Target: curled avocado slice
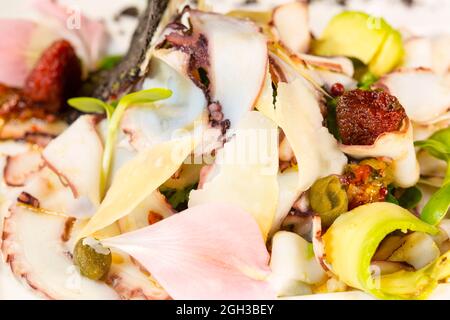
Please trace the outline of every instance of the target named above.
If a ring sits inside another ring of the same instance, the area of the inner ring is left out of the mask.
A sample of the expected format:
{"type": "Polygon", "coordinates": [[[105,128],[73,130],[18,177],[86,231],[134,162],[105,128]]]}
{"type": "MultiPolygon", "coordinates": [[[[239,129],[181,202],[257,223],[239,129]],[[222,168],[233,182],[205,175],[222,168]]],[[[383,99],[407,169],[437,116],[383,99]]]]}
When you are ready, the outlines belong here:
{"type": "Polygon", "coordinates": [[[424,299],[437,286],[438,282],[450,276],[450,252],[446,253],[427,265],[415,271],[408,271],[402,270],[391,274],[383,275],[376,274],[376,270],[371,270],[371,261],[377,248],[385,237],[395,231],[416,231],[432,235],[438,232],[437,228],[422,221],[408,211],[394,204],[382,202],[378,202],[361,206],[339,216],[323,236],[326,259],[333,271],[341,281],[352,287],[365,291],[379,298],[386,299],[424,299]]]}
{"type": "Polygon", "coordinates": [[[390,26],[383,18],[374,17],[362,12],[352,11],[345,11],[332,18],[320,38],[313,43],[312,50],[314,54],[326,56],[346,56],[358,59],[368,66],[370,71],[377,76],[387,73],[400,64],[404,56],[404,52],[401,34],[390,26]]]}

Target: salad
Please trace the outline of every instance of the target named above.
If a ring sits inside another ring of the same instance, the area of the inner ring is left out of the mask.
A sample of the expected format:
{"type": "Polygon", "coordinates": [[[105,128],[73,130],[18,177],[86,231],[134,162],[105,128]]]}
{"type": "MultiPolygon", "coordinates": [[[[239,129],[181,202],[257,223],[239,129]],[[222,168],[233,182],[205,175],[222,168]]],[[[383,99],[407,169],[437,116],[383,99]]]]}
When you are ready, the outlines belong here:
{"type": "Polygon", "coordinates": [[[121,11],[114,20],[133,19],[138,23],[125,54],[113,55],[107,50],[112,40],[105,22],[93,19],[78,10],[50,0],[36,0],[27,2],[41,19],[0,19],[0,138],[0,164],[3,170],[0,192],[1,272],[12,277],[39,299],[264,299],[318,297],[330,293],[363,292],[378,299],[426,299],[450,280],[450,32],[423,37],[393,26],[391,20],[343,7],[324,24],[320,34],[312,36],[310,20],[314,1],[249,1],[242,3],[211,1],[148,0],[142,11],[132,6],[121,11]]]}

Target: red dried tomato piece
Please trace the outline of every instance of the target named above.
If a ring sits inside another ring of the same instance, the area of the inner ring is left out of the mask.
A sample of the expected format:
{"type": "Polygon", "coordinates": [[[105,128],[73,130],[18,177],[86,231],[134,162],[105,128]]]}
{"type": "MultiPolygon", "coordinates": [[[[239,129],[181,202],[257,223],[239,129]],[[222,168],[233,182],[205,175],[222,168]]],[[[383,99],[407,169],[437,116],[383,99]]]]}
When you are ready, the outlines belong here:
{"type": "Polygon", "coordinates": [[[26,80],[23,92],[33,103],[37,104],[49,112],[56,113],[66,104],[66,100],[76,94],[80,87],[82,71],[80,62],[73,48],[69,42],[65,40],[60,40],[55,42],[48,48],[47,48],[26,80]]]}
{"type": "Polygon", "coordinates": [[[371,145],[382,133],[397,131],[401,128],[403,120],[407,117],[404,109],[399,102],[397,98],[383,91],[370,91],[355,89],[344,93],[337,101],[336,116],[339,133],[344,144],[349,145],[371,145]]]}

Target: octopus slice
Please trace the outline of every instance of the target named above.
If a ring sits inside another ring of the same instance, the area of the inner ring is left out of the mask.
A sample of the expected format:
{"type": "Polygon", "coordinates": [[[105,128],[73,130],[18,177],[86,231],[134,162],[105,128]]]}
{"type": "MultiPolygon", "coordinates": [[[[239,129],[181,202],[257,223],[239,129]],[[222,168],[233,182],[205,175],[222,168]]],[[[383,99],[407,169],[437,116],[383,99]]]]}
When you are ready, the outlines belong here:
{"type": "Polygon", "coordinates": [[[448,74],[450,70],[450,36],[443,34],[431,37],[413,37],[406,40],[404,44],[406,53],[405,60],[403,65],[407,68],[428,68],[440,75],[448,74]]]}
{"type": "Polygon", "coordinates": [[[72,262],[71,255],[71,249],[67,247],[62,236],[67,228],[68,218],[61,216],[36,213],[24,207],[17,205],[10,208],[9,216],[5,219],[2,238],[3,240],[1,249],[6,262],[10,267],[14,275],[41,296],[51,299],[117,299],[118,297],[115,291],[102,282],[93,281],[81,276],[72,262]]]}
{"type": "Polygon", "coordinates": [[[213,126],[221,128],[224,132],[231,127],[236,127],[239,121],[245,112],[252,109],[260,95],[264,84],[268,61],[267,40],[256,24],[250,21],[242,20],[226,16],[187,9],[183,13],[179,19],[169,26],[165,33],[164,40],[157,46],[161,48],[172,48],[187,53],[189,57],[188,71],[192,80],[205,91],[209,104],[210,120],[213,126]],[[245,74],[246,81],[241,81],[240,77],[245,74]],[[228,54],[231,52],[239,52],[239,55],[228,54]]]}
{"type": "Polygon", "coordinates": [[[75,199],[70,188],[64,185],[61,181],[60,177],[47,167],[43,167],[40,171],[34,174],[30,177],[22,188],[18,190],[18,195],[16,198],[19,202],[30,205],[37,211],[56,213],[78,218],[85,218],[89,217],[95,212],[96,208],[86,196],[81,196],[75,199]]]}
{"type": "Polygon", "coordinates": [[[442,120],[442,116],[449,114],[450,108],[450,88],[446,82],[444,77],[436,74],[432,71],[428,69],[419,68],[417,69],[402,69],[389,74],[381,78],[375,86],[385,89],[392,95],[396,96],[405,109],[406,113],[411,120],[417,123],[426,124],[436,123],[442,120]]]}
{"type": "Polygon", "coordinates": [[[280,225],[289,212],[292,206],[302,193],[308,190],[315,181],[321,177],[333,174],[341,174],[348,160],[339,148],[336,140],[323,125],[323,117],[320,111],[319,101],[307,85],[303,79],[298,78],[291,83],[278,83],[276,107],[275,111],[278,124],[282,129],[294,153],[298,168],[294,168],[284,171],[280,176],[279,183],[283,184],[279,189],[288,192],[285,197],[281,198],[274,223],[275,227],[280,225]],[[317,142],[311,145],[311,141],[317,142]]]}
{"type": "Polygon", "coordinates": [[[306,54],[298,54],[298,57],[307,65],[313,68],[312,70],[307,70],[311,78],[315,80],[319,85],[323,86],[329,91],[334,83],[341,83],[348,91],[357,87],[357,81],[352,78],[354,74],[354,68],[351,60],[345,57],[323,57],[306,54]]]}
{"type": "Polygon", "coordinates": [[[192,11],[190,16],[193,29],[204,35],[207,41],[209,58],[208,78],[210,82],[209,94],[212,102],[216,102],[220,105],[223,116],[222,122],[228,120],[231,128],[236,127],[245,113],[253,108],[262,91],[265,81],[268,62],[268,51],[265,37],[259,31],[258,27],[253,23],[228,17],[196,11],[192,11]],[[245,75],[245,81],[240,81],[241,75],[245,75]],[[239,54],[230,54],[230,52],[239,52],[239,54]]]}
{"type": "Polygon", "coordinates": [[[171,97],[165,100],[156,102],[152,108],[146,107],[138,107],[131,108],[126,111],[121,124],[122,130],[129,138],[130,144],[137,150],[141,150],[149,147],[159,142],[170,140],[176,132],[181,130],[190,131],[195,122],[199,126],[207,126],[208,122],[208,116],[206,110],[207,104],[207,100],[202,90],[194,84],[187,73],[188,63],[188,56],[181,51],[161,49],[156,51],[151,63],[151,70],[143,85],[143,89],[150,88],[161,87],[170,89],[173,93],[171,97]]]}
{"type": "Polygon", "coordinates": [[[34,173],[40,170],[44,164],[41,156],[41,152],[34,148],[22,153],[15,155],[7,156],[4,171],[4,180],[8,186],[17,187],[23,186],[28,178],[34,173]]]}
{"type": "Polygon", "coordinates": [[[311,35],[309,29],[309,21],[308,6],[307,2],[298,1],[278,6],[273,11],[271,25],[273,26],[272,30],[278,39],[284,46],[294,53],[301,53],[306,52],[309,48],[311,40],[311,35]]]}
{"type": "Polygon", "coordinates": [[[256,25],[251,22],[214,14],[185,9],[179,18],[170,24],[163,30],[161,40],[154,52],[149,71],[141,87],[146,88],[162,86],[171,88],[174,93],[170,99],[155,103],[156,108],[133,108],[127,111],[122,123],[122,129],[129,136],[131,145],[138,150],[160,141],[164,141],[181,131],[202,135],[199,147],[195,150],[195,154],[206,154],[222,146],[226,130],[237,125],[245,113],[253,108],[262,92],[267,68],[267,49],[266,40],[256,25]],[[239,81],[239,74],[246,74],[246,82],[239,81]],[[227,54],[230,52],[240,52],[239,57],[227,54]]]}
{"type": "MultiPolygon", "coordinates": [[[[72,261],[72,254],[77,235],[86,222],[85,220],[66,217],[61,215],[44,213],[19,203],[9,209],[4,222],[1,250],[6,262],[14,275],[41,297],[48,299],[163,299],[170,298],[159,284],[129,256],[120,252],[113,251],[113,263],[109,272],[104,281],[93,281],[81,276],[72,261]]],[[[100,232],[110,234],[120,234],[118,228],[111,227],[100,232]]],[[[8,206],[2,206],[3,210],[8,210],[8,206]]]]}
{"type": "Polygon", "coordinates": [[[100,180],[101,164],[103,152],[103,143],[96,129],[97,117],[90,115],[85,115],[76,120],[67,130],[54,140],[43,150],[42,154],[47,166],[57,174],[61,179],[71,190],[75,199],[85,196],[92,204],[95,207],[100,204],[100,180]]]}
{"type": "Polygon", "coordinates": [[[167,293],[151,276],[146,270],[139,266],[137,262],[129,256],[123,253],[113,252],[114,261],[108,274],[105,281],[113,288],[122,299],[131,300],[164,300],[169,299],[169,295],[167,293]]]}
{"type": "Polygon", "coordinates": [[[302,59],[305,63],[314,67],[342,74],[347,76],[352,77],[354,73],[354,67],[352,62],[349,58],[343,57],[324,57],[307,54],[298,54],[298,57],[302,59]]]}
{"type": "Polygon", "coordinates": [[[24,141],[36,144],[42,147],[44,147],[54,138],[64,131],[67,127],[67,122],[61,121],[49,122],[35,118],[24,121],[14,119],[7,121],[0,129],[0,140],[9,140],[24,141]]]}
{"type": "Polygon", "coordinates": [[[20,202],[31,206],[35,209],[77,217],[89,217],[94,214],[100,202],[99,188],[101,160],[103,148],[101,140],[96,130],[96,116],[87,115],[81,117],[68,129],[64,133],[54,140],[42,151],[36,148],[30,148],[26,151],[21,153],[9,155],[6,159],[3,179],[8,186],[23,186],[19,188],[5,188],[5,195],[11,200],[20,202]]]}

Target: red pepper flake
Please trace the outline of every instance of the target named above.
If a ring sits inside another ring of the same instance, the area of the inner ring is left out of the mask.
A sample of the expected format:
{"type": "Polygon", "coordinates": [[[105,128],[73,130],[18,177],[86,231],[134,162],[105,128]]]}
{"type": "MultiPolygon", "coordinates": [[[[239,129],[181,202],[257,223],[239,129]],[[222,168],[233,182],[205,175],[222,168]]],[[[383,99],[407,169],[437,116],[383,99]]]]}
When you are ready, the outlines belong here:
{"type": "Polygon", "coordinates": [[[359,165],[353,170],[354,178],[351,182],[351,183],[355,184],[366,183],[368,180],[373,170],[373,169],[371,166],[367,165],[359,165]]]}
{"type": "Polygon", "coordinates": [[[340,83],[336,83],[332,85],[330,89],[331,95],[335,97],[338,97],[344,94],[345,91],[345,87],[340,83]]]}
{"type": "Polygon", "coordinates": [[[162,220],[163,220],[163,216],[155,212],[151,211],[148,214],[148,221],[149,225],[155,224],[156,223],[162,220]]]}
{"type": "Polygon", "coordinates": [[[384,187],[382,187],[379,192],[380,200],[385,200],[388,194],[388,189],[384,187]]]}
{"type": "Polygon", "coordinates": [[[28,205],[34,208],[39,208],[40,206],[39,200],[30,194],[26,192],[22,192],[18,197],[17,200],[18,202],[23,204],[28,205]]]}

